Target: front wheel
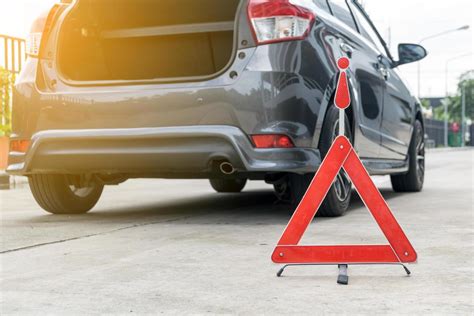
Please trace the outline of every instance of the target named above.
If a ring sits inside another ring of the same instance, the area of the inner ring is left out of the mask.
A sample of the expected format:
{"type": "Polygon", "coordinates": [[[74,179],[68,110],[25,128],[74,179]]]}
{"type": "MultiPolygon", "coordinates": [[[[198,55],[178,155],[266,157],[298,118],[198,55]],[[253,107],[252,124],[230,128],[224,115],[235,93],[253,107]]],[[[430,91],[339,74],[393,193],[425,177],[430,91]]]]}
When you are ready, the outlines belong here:
{"type": "MultiPolygon", "coordinates": [[[[328,217],[333,217],[342,216],[349,208],[352,190],[352,183],[345,171],[341,170],[336,177],[325,198],[317,215],[328,217]]],[[[334,141],[338,135],[339,129],[339,110],[334,106],[329,109],[324,122],[321,134],[319,149],[323,157],[325,157],[334,141]]],[[[296,205],[300,202],[308,188],[315,174],[307,174],[303,175],[291,174],[289,177],[289,182],[292,198],[292,202],[296,205]]],[[[352,135],[348,118],[345,115],[345,136],[352,142],[352,135]]]]}
{"type": "Polygon", "coordinates": [[[424,182],[425,166],[425,153],[424,132],[422,124],[419,120],[415,120],[414,131],[408,152],[409,168],[409,172],[405,174],[391,176],[391,180],[392,186],[395,192],[418,192],[422,190],[424,182]]]}
{"type": "Polygon", "coordinates": [[[53,214],[82,214],[87,212],[95,206],[101,196],[103,189],[103,185],[91,182],[88,186],[80,186],[73,176],[61,175],[48,175],[38,174],[29,177],[29,184],[32,194],[39,205],[46,211],[53,214]]]}

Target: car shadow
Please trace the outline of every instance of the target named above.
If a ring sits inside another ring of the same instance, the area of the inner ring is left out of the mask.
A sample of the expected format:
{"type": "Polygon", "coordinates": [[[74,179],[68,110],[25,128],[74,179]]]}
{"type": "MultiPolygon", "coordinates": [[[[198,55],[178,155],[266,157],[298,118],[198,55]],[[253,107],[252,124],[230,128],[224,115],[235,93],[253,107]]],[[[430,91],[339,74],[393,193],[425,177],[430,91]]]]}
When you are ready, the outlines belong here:
{"type": "MultiPolygon", "coordinates": [[[[263,225],[286,224],[295,210],[292,206],[278,200],[272,190],[253,190],[235,194],[207,194],[197,197],[179,199],[154,203],[122,206],[117,208],[103,207],[92,211],[88,214],[72,216],[68,215],[45,215],[27,219],[31,222],[64,222],[69,221],[89,223],[113,223],[118,224],[125,223],[129,225],[173,221],[173,224],[188,224],[192,223],[207,224],[230,224],[263,225]]],[[[357,192],[353,190],[350,208],[345,216],[349,216],[353,213],[361,211],[366,212],[365,207],[357,192]]],[[[382,194],[387,201],[401,195],[389,189],[381,189],[382,194]]],[[[338,218],[330,218],[318,217],[318,221],[329,221],[338,220],[338,218]]]]}

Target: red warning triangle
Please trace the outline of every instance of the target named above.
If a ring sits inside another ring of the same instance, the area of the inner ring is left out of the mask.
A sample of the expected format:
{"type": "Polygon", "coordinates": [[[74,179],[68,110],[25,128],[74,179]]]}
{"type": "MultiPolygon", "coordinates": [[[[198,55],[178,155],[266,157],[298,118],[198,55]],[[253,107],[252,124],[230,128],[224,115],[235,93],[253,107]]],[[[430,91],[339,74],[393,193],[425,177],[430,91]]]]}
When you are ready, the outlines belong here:
{"type": "Polygon", "coordinates": [[[393,215],[384,199],[367,172],[348,139],[344,136],[339,136],[333,144],[317,172],[306,193],[289,222],[272,255],[272,260],[276,263],[283,263],[287,264],[298,263],[352,264],[357,263],[403,263],[414,262],[418,259],[416,252],[393,215]],[[381,229],[388,241],[389,245],[349,245],[327,246],[299,246],[298,244],[307,228],[316,214],[333,182],[342,167],[345,170],[363,201],[381,229]]]}

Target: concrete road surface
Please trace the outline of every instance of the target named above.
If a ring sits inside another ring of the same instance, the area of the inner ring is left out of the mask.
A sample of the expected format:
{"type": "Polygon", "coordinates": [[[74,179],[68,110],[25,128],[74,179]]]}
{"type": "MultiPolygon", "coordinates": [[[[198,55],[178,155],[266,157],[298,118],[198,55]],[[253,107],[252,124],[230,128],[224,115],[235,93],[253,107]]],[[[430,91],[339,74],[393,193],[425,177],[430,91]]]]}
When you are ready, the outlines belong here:
{"type": "MultiPolygon", "coordinates": [[[[242,194],[216,194],[205,181],[133,180],[116,187],[107,187],[103,198],[90,214],[78,216],[55,216],[44,213],[35,203],[26,186],[0,192],[1,210],[1,314],[154,314],[215,313],[238,314],[456,314],[473,314],[473,151],[429,152],[425,191],[417,194],[394,194],[386,177],[376,178],[377,183],[419,255],[419,264],[409,266],[413,276],[407,277],[400,266],[350,266],[350,286],[336,285],[337,267],[294,267],[287,270],[282,278],[275,277],[278,267],[270,261],[270,255],[291,214],[289,207],[277,203],[269,186],[259,182],[251,182],[242,194]]],[[[317,218],[304,237],[303,243],[324,244],[350,243],[354,244],[385,243],[384,238],[355,193],[352,206],[346,217],[330,219],[317,218]]]]}

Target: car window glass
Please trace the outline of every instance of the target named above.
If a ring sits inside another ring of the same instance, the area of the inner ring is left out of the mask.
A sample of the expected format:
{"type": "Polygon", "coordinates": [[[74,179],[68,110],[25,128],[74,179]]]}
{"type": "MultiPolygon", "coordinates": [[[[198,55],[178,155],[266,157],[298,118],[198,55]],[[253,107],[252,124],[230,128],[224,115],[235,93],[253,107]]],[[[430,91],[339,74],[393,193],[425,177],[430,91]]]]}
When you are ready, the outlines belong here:
{"type": "Polygon", "coordinates": [[[313,0],[313,1],[317,7],[318,7],[329,13],[331,13],[328,5],[327,0],[313,0]]]}
{"type": "Polygon", "coordinates": [[[329,2],[333,15],[347,25],[353,29],[357,31],[357,28],[351,13],[347,4],[345,0],[332,0],[329,2]]]}
{"type": "Polygon", "coordinates": [[[384,55],[386,55],[386,51],[384,46],[377,35],[365,16],[360,10],[360,9],[354,6],[352,6],[352,11],[356,18],[359,27],[360,33],[363,36],[367,39],[374,44],[378,52],[384,55]]]}

